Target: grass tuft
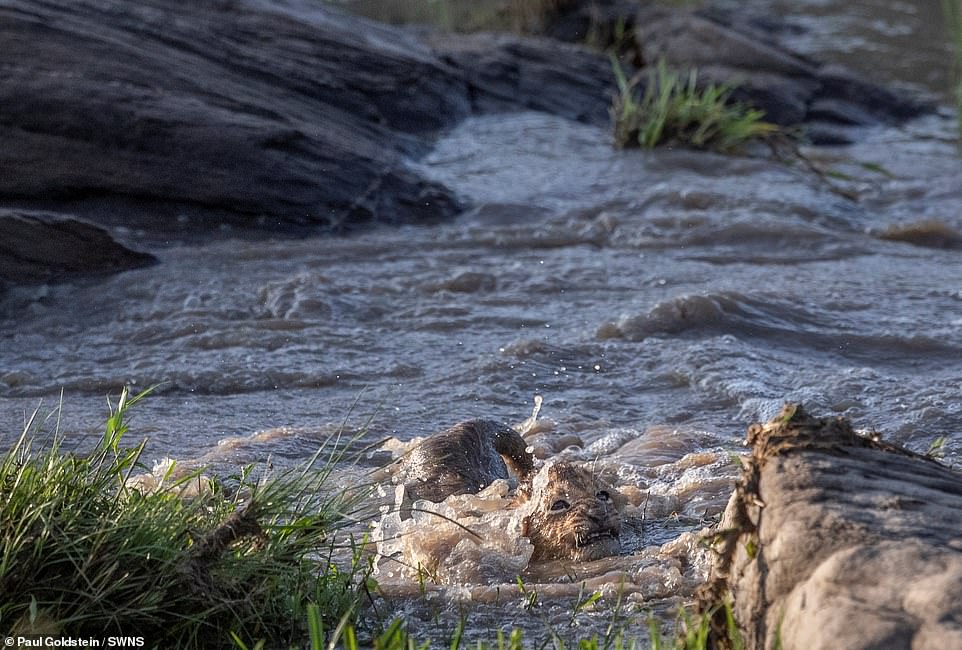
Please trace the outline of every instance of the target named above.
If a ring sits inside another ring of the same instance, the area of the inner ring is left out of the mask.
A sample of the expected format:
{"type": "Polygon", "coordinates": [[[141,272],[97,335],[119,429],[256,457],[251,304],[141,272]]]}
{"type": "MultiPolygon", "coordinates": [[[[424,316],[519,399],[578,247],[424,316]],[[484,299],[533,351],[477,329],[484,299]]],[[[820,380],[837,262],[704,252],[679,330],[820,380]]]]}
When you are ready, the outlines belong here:
{"type": "Polygon", "coordinates": [[[726,84],[710,84],[699,87],[697,71],[693,69],[686,75],[671,69],[662,60],[649,72],[643,93],[639,96],[637,88],[641,81],[639,76],[629,80],[617,60],[612,56],[612,63],[619,91],[610,110],[614,129],[615,146],[651,148],[662,145],[677,145],[728,153],[734,152],[750,141],[779,133],[779,126],[763,121],[764,112],[729,101],[734,86],[726,84]]]}
{"type": "Polygon", "coordinates": [[[327,488],[331,470],[343,453],[326,444],[306,465],[254,480],[250,468],[226,481],[209,480],[196,496],[184,498],[181,487],[198,476],[194,473],[150,491],[133,487],[129,477],[139,467],[146,441],[131,449],[122,446],[130,410],[148,391],[132,396],[125,390],[111,409],[103,437],[89,454],[64,451],[61,431],[45,433],[32,417],[16,443],[0,459],[0,625],[11,633],[102,637],[110,634],[143,636],[148,646],[190,648],[243,647],[243,639],[263,639],[269,647],[288,646],[309,638],[309,630],[334,625],[355,609],[364,589],[368,569],[356,548],[350,570],[337,569],[330,558],[335,549],[334,533],[356,507],[362,495],[327,488]]]}

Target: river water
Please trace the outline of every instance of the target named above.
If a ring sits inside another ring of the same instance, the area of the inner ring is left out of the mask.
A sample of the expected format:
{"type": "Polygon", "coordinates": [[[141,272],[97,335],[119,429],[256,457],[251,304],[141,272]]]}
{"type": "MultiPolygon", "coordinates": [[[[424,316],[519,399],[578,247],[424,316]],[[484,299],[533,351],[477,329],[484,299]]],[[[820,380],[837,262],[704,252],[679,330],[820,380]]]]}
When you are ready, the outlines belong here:
{"type": "MultiPolygon", "coordinates": [[[[484,548],[464,572],[438,576],[434,586],[385,565],[378,576],[395,610],[442,636],[472,601],[467,638],[492,639],[492,628],[521,625],[530,636],[603,632],[616,608],[653,611],[669,620],[704,575],[705,557],[694,536],[725,507],[746,425],[773,416],[785,400],[803,401],[813,413],[841,415],[923,453],[943,435],[946,461],[962,465],[962,266],[958,249],[900,241],[907,225],[931,236],[962,232],[962,164],[949,111],[896,128],[867,130],[859,145],[805,151],[831,178],[767,160],[679,150],[616,151],[604,130],[533,112],[472,118],[445,136],[414,168],[457,191],[473,209],[445,226],[376,229],[346,237],[253,240],[235,237],[198,245],[157,245],[130,231],[121,235],[153,250],[161,264],[109,278],[13,291],[0,302],[0,420],[4,442],[13,438],[39,402],[45,414],[62,402],[61,427],[78,446],[96,435],[106,414],[105,396],[124,386],[162,385],[134,414],[131,436],[149,436],[148,455],[224,468],[271,457],[280,464],[303,460],[344,423],[361,434],[358,448],[388,438],[397,454],[412,440],[473,416],[518,423],[529,416],[535,394],[543,396],[543,452],[551,456],[563,434],[581,441],[563,453],[594,462],[612,477],[629,500],[623,556],[580,566],[519,564],[526,592],[509,576],[484,574],[484,548]],[[573,616],[573,604],[598,589],[604,599],[573,616]]],[[[882,51],[915,61],[914,66],[886,65],[875,71],[876,80],[915,81],[938,93],[949,61],[934,35],[939,16],[897,1],[869,13],[842,3],[792,3],[793,20],[807,29],[790,36],[797,49],[867,69],[882,51]]],[[[384,451],[368,453],[338,476],[345,486],[392,456],[384,451]]],[[[438,536],[410,543],[407,553],[437,554],[438,536]]],[[[495,511],[485,530],[510,531],[510,515],[495,511]]],[[[479,524],[477,502],[451,516],[479,524]]],[[[490,535],[504,557],[508,538],[490,535]]]]}

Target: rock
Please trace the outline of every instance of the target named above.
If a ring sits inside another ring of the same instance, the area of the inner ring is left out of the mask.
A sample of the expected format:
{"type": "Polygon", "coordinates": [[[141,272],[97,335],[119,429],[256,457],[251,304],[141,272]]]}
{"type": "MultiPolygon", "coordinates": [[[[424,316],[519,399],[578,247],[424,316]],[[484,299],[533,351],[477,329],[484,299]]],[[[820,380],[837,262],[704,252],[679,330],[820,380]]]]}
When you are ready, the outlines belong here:
{"type": "MultiPolygon", "coordinates": [[[[0,78],[0,194],[9,205],[75,215],[106,226],[120,225],[167,235],[220,232],[224,226],[280,230],[329,228],[338,231],[369,223],[430,223],[459,213],[463,207],[449,189],[420,177],[408,163],[428,150],[435,137],[475,112],[539,110],[594,124],[606,124],[612,76],[609,60],[599,53],[549,40],[505,35],[445,35],[390,26],[343,14],[313,0],[238,0],[187,4],[173,0],[12,0],[0,7],[0,44],[9,62],[0,78]]],[[[745,77],[739,97],[760,105],[779,123],[811,122],[813,133],[835,140],[844,139],[845,125],[909,117],[917,108],[841,71],[803,59],[749,32],[754,24],[725,25],[723,13],[651,10],[638,15],[638,38],[646,57],[663,53],[676,63],[704,63],[707,75],[726,80],[745,77]]],[[[615,35],[617,16],[635,5],[628,0],[607,0],[598,4],[558,3],[558,21],[573,7],[579,12],[566,30],[575,34],[597,13],[615,35]]]]}
{"type": "Polygon", "coordinates": [[[898,95],[880,85],[869,82],[840,66],[826,65],[792,51],[780,43],[781,36],[796,33],[798,29],[776,16],[758,15],[740,8],[736,11],[709,6],[694,10],[666,6],[662,3],[644,3],[640,10],[637,0],[597,0],[590,3],[576,2],[561,3],[548,16],[544,33],[565,41],[587,41],[618,53],[622,61],[641,69],[663,59],[672,67],[697,67],[701,82],[729,83],[737,86],[731,98],[764,110],[768,121],[785,126],[803,126],[809,140],[817,144],[851,143],[856,135],[850,127],[897,123],[933,109],[931,105],[898,95]]]}
{"type": "Polygon", "coordinates": [[[406,163],[428,149],[434,137],[475,111],[537,109],[598,123],[605,116],[607,64],[601,56],[580,49],[521,39],[478,36],[433,46],[415,32],[339,13],[322,3],[299,0],[184,3],[173,0],[52,0],[18,0],[0,7],[0,45],[11,64],[0,78],[0,167],[0,194],[32,208],[71,211],[105,224],[122,223],[161,232],[210,231],[224,224],[282,230],[302,226],[342,229],[366,222],[402,223],[441,220],[462,210],[448,189],[422,179],[406,163]]]}
{"type": "Polygon", "coordinates": [[[39,206],[78,209],[109,223],[112,202],[123,202],[122,220],[157,229],[177,229],[176,217],[208,229],[212,223],[343,226],[365,221],[404,222],[442,218],[457,212],[460,206],[447,189],[427,182],[405,168],[404,157],[427,146],[424,138],[464,117],[470,109],[463,82],[424,46],[406,32],[310,6],[306,1],[185,3],[165,0],[132,3],[125,0],[65,0],[50,2],[13,1],[0,10],[0,45],[11,64],[0,79],[0,121],[4,145],[0,150],[0,167],[17,172],[0,175],[0,194],[39,206]]]}
{"type": "Polygon", "coordinates": [[[422,34],[339,13],[322,3],[297,0],[184,3],[173,0],[51,0],[15,0],[0,7],[0,46],[10,62],[0,79],[0,197],[19,208],[67,215],[55,225],[22,215],[5,219],[4,228],[17,230],[2,254],[6,281],[54,279],[79,270],[98,271],[140,262],[136,255],[95,256],[98,236],[105,252],[114,251],[108,234],[71,219],[75,216],[110,227],[119,226],[163,238],[230,232],[231,227],[282,231],[344,230],[372,222],[396,224],[433,222],[462,212],[461,203],[447,188],[421,178],[407,163],[428,150],[435,136],[477,111],[536,109],[595,123],[605,122],[609,68],[603,57],[580,48],[512,37],[482,36],[431,41],[422,34]],[[71,237],[91,245],[57,252],[71,237]],[[54,233],[35,237],[24,229],[54,233]]]}
{"type": "Polygon", "coordinates": [[[788,29],[778,27],[775,20],[750,20],[720,9],[710,8],[693,11],[682,11],[660,7],[642,9],[635,21],[635,41],[643,62],[651,64],[660,59],[675,67],[698,67],[703,81],[738,85],[731,98],[765,110],[767,120],[784,126],[813,125],[806,133],[815,144],[833,144],[852,141],[851,133],[846,138],[841,127],[893,124],[919,115],[932,108],[918,101],[902,97],[839,66],[822,64],[796,54],[781,45],[772,36],[788,29]]]}
{"type": "Polygon", "coordinates": [[[554,2],[554,10],[545,16],[542,31],[543,35],[558,40],[575,43],[587,43],[600,49],[618,48],[625,35],[630,33],[634,26],[634,19],[639,7],[639,0],[592,0],[588,2],[574,0],[570,2],[554,2]]]}
{"type": "Polygon", "coordinates": [[[825,648],[926,650],[962,646],[962,475],[930,459],[854,432],[847,420],[812,418],[799,406],[787,405],[781,415],[766,425],[752,425],[747,436],[753,452],[719,528],[716,559],[710,584],[701,592],[702,603],[718,602],[731,594],[735,613],[747,650],[776,648],[815,650],[825,648]]]}
{"type": "Polygon", "coordinates": [[[459,71],[467,83],[474,111],[479,113],[515,111],[523,109],[547,112],[573,120],[607,127],[609,123],[608,110],[611,95],[606,90],[615,86],[612,68],[608,59],[582,47],[545,39],[525,38],[504,34],[433,34],[428,39],[441,59],[459,71]]]}
{"type": "Polygon", "coordinates": [[[40,282],[59,279],[67,275],[111,273],[146,265],[154,261],[154,256],[131,250],[116,241],[104,229],[82,221],[58,215],[23,211],[0,210],[0,290],[4,285],[40,282]]]}
{"type": "Polygon", "coordinates": [[[670,63],[696,66],[717,65],[754,72],[758,71],[785,77],[797,76],[810,78],[817,70],[812,64],[781,49],[757,34],[739,31],[697,13],[673,10],[657,7],[643,12],[636,21],[636,39],[646,62],[653,62],[662,56],[670,63]]]}

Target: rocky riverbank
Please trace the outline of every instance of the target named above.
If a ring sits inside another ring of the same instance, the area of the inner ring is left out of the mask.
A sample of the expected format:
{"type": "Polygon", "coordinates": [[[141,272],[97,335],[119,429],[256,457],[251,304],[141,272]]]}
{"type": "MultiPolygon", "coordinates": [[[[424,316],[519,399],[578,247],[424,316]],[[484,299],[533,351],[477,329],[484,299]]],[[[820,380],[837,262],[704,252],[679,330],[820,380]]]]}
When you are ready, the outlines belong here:
{"type": "MultiPolygon", "coordinates": [[[[167,0],[140,2],[40,2],[21,0],[0,8],[0,42],[9,62],[0,81],[0,166],[0,205],[77,218],[159,240],[246,230],[278,232],[341,231],[370,223],[424,223],[450,218],[466,207],[449,189],[421,177],[407,164],[427,151],[436,137],[471,114],[534,109],[593,124],[605,123],[613,76],[608,58],[597,49],[546,39],[499,34],[449,35],[383,25],[306,1],[213,3],[194,6],[167,0]]],[[[757,25],[738,24],[718,12],[644,9],[618,2],[608,13],[634,25],[640,65],[662,56],[671,63],[705,65],[710,78],[745,81],[740,97],[765,109],[779,124],[809,123],[817,141],[845,140],[841,127],[909,117],[923,108],[875,85],[792,55],[771,39],[756,39],[757,25]]],[[[43,257],[42,250],[66,249],[71,243],[54,227],[2,254],[7,267],[43,257]]],[[[49,271],[4,275],[4,281],[57,277],[55,258],[49,271]]],[[[22,224],[9,213],[0,216],[0,232],[15,232],[22,224]]],[[[111,265],[92,265],[92,271],[126,268],[121,256],[111,265]]]]}

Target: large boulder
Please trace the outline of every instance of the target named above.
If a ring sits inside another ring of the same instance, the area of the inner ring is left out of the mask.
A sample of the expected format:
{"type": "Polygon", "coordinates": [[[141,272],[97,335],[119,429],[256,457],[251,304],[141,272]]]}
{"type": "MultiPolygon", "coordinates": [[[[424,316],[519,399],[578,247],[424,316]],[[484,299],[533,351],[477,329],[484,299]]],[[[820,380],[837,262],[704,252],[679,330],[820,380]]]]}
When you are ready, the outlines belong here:
{"type": "MultiPolygon", "coordinates": [[[[285,231],[343,230],[367,223],[425,223],[454,216],[462,207],[449,189],[421,178],[408,162],[429,150],[434,137],[474,112],[537,109],[596,123],[604,122],[610,71],[602,57],[583,48],[493,35],[432,41],[424,34],[340,13],[321,2],[297,0],[183,3],[176,0],[15,0],[0,5],[0,48],[9,62],[0,80],[0,204],[66,216],[58,225],[23,215],[7,215],[3,227],[10,235],[2,251],[5,282],[47,280],[103,268],[89,246],[66,250],[69,237],[109,237],[74,218],[172,237],[225,232],[224,226],[285,231]]],[[[121,253],[114,258],[118,269],[134,260],[121,253]]]]}
{"type": "Polygon", "coordinates": [[[780,416],[765,425],[752,425],[747,436],[753,451],[719,528],[716,546],[719,551],[711,581],[702,594],[705,604],[731,599],[747,650],[892,649],[932,650],[962,646],[962,476],[931,459],[882,442],[876,435],[858,435],[843,418],[811,418],[800,406],[788,405],[780,416]]]}
{"type": "Polygon", "coordinates": [[[0,47],[10,64],[0,78],[0,195],[45,207],[76,209],[108,222],[138,220],[139,225],[172,230],[206,218],[269,227],[304,224],[343,225],[361,221],[403,222],[445,217],[458,210],[457,202],[446,189],[424,181],[405,167],[405,156],[425,146],[424,138],[464,117],[470,109],[463,82],[419,41],[403,31],[324,10],[305,1],[185,3],[174,0],[57,0],[8,2],[0,10],[0,47]]]}
{"type": "Polygon", "coordinates": [[[19,0],[0,6],[0,47],[11,64],[0,78],[0,195],[31,207],[75,212],[107,224],[124,223],[160,231],[207,230],[222,223],[278,229],[300,226],[341,228],[372,221],[391,223],[424,222],[448,217],[461,210],[457,199],[445,188],[420,178],[406,163],[428,149],[434,137],[475,111],[534,108],[597,122],[603,118],[610,72],[603,58],[582,48],[481,37],[433,46],[416,32],[343,14],[316,1],[298,0],[183,3],[176,0],[19,0]]]}

